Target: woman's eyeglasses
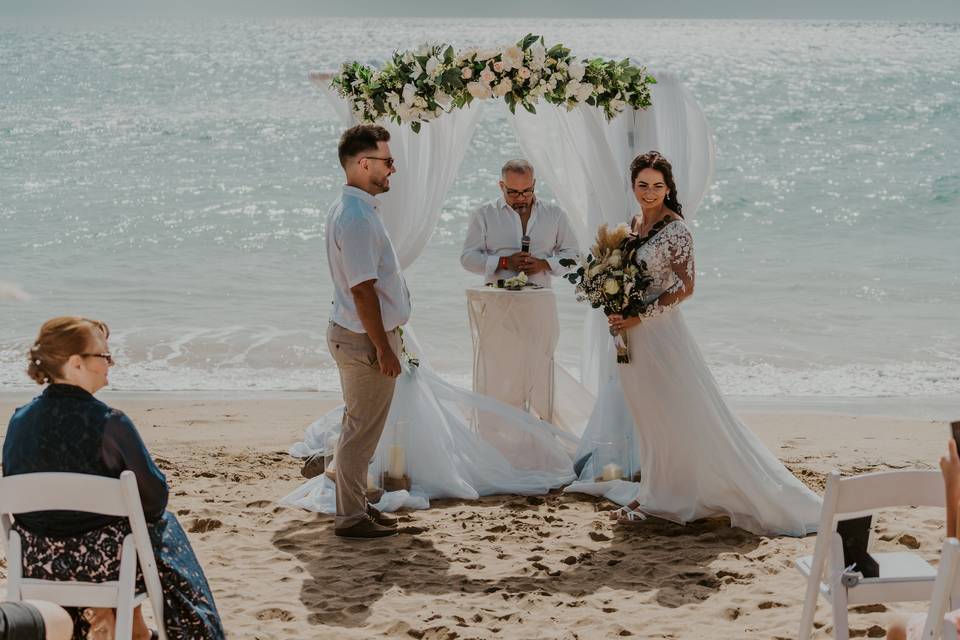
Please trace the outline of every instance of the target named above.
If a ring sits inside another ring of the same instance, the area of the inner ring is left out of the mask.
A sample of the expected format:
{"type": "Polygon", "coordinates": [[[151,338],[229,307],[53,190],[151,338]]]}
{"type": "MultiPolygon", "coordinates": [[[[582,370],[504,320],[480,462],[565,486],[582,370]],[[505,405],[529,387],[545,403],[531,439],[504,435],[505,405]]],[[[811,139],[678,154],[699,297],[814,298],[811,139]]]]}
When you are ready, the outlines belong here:
{"type": "Polygon", "coordinates": [[[98,357],[104,359],[109,366],[114,366],[115,362],[111,353],[107,352],[102,353],[88,353],[78,354],[82,357],[98,357]]]}

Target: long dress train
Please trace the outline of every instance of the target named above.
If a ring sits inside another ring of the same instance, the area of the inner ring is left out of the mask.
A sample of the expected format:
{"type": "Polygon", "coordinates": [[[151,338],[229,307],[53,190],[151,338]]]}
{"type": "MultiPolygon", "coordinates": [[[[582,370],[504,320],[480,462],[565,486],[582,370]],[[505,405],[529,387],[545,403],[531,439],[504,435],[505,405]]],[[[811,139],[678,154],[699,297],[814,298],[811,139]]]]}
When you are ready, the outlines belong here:
{"type": "MultiPolygon", "coordinates": [[[[624,504],[631,496],[640,502],[642,510],[681,523],[712,515],[728,515],[733,525],[755,533],[801,536],[817,531],[821,499],[798,480],[729,409],[677,306],[659,308],[627,332],[631,363],[617,365],[622,396],[601,392],[583,439],[584,444],[612,441],[609,426],[620,428],[633,426],[621,416],[624,400],[636,424],[630,449],[636,457],[641,473],[640,483],[594,483],[591,474],[580,473],[581,481],[566,490],[602,494],[624,504]]],[[[676,270],[687,269],[693,274],[693,242],[687,225],[678,219],[655,230],[638,251],[637,260],[643,260],[654,281],[646,296],[651,302],[663,293],[684,286],[676,270]]],[[[629,434],[620,433],[622,441],[630,441],[629,434]]]]}

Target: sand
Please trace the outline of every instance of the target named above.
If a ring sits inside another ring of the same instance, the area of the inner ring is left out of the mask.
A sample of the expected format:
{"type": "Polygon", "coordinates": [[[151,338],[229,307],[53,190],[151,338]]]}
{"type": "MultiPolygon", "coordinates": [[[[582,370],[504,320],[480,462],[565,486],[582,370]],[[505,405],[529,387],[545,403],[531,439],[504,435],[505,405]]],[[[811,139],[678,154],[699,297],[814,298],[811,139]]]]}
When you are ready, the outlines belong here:
{"type": "MultiPolygon", "coordinates": [[[[724,519],[700,521],[684,527],[654,519],[633,526],[611,525],[603,511],[611,505],[585,496],[553,494],[539,498],[496,496],[473,502],[436,500],[430,510],[402,514],[401,536],[367,543],[334,538],[331,517],[278,506],[276,501],[300,483],[299,464],[285,453],[312,419],[337,403],[334,396],[317,394],[112,394],[101,398],[131,415],[172,486],[169,509],[179,515],[204,566],[230,638],[412,638],[416,639],[491,638],[795,638],[804,586],[791,564],[795,556],[812,553],[815,538],[764,538],[730,527],[724,519]]],[[[771,449],[809,485],[821,491],[825,473],[835,468],[847,473],[910,467],[934,468],[946,440],[947,426],[933,421],[765,409],[741,415],[771,449]]],[[[944,534],[942,510],[906,508],[883,513],[875,521],[875,549],[894,550],[917,546],[925,558],[935,562],[944,534]]],[[[858,607],[851,610],[851,636],[881,637],[894,613],[923,610],[923,604],[858,607]]],[[[0,394],[0,414],[6,416],[32,394],[0,394]]],[[[816,637],[826,637],[831,627],[828,607],[819,605],[816,637]]]]}

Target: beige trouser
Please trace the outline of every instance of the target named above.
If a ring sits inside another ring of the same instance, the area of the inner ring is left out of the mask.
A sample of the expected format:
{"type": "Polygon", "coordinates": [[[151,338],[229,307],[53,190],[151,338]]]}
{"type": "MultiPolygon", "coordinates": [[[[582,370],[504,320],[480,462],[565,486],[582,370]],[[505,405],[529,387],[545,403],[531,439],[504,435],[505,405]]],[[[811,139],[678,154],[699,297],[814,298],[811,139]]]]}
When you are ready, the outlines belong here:
{"type": "MultiPolygon", "coordinates": [[[[336,528],[345,528],[357,523],[365,517],[367,505],[366,494],[368,468],[380,439],[392,401],[395,379],[384,375],[380,371],[375,347],[367,334],[353,332],[331,321],[327,333],[328,348],[338,367],[345,406],[341,434],[335,455],[336,473],[336,528]]],[[[400,356],[401,342],[399,333],[396,329],[387,333],[388,341],[395,354],[400,356]]]]}

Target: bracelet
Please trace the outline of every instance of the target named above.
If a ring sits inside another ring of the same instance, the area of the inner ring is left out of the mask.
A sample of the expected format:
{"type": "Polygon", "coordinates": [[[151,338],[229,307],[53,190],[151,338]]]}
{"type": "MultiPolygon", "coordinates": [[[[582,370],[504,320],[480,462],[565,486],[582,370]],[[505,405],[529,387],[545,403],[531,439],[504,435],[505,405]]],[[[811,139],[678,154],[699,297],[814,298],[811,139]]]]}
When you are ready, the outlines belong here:
{"type": "Polygon", "coordinates": [[[501,256],[498,261],[497,270],[504,270],[508,269],[508,260],[506,256],[501,256]]]}

